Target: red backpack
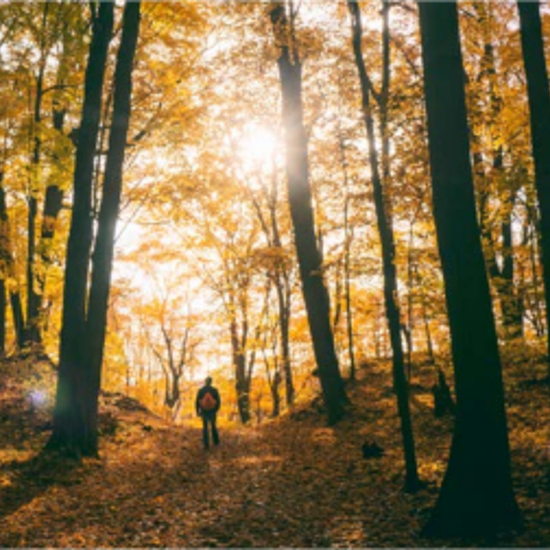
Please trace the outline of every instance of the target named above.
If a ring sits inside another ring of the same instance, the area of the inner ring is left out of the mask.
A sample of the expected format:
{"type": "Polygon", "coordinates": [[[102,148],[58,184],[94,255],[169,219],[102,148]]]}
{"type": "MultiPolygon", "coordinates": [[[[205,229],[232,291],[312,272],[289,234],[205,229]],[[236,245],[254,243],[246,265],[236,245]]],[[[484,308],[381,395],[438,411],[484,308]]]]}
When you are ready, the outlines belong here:
{"type": "Polygon", "coordinates": [[[217,400],[216,399],[212,394],[211,392],[207,391],[203,396],[200,401],[200,406],[202,410],[208,412],[208,411],[212,411],[216,408],[217,404],[217,400]]]}

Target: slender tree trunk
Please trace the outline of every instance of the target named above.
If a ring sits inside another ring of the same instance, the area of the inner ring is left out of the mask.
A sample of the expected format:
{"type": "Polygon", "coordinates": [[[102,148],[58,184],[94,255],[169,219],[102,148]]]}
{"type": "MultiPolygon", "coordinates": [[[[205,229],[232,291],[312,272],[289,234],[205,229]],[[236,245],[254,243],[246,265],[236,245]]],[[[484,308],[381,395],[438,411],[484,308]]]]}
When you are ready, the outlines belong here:
{"type": "Polygon", "coordinates": [[[238,322],[236,300],[234,294],[230,294],[229,301],[230,305],[229,310],[231,318],[229,323],[232,354],[232,359],[235,376],[235,387],[237,398],[237,405],[240,419],[243,424],[247,424],[251,419],[249,387],[247,383],[246,354],[246,347],[248,336],[248,324],[246,307],[246,303],[241,303],[241,309],[242,318],[238,322]],[[240,325],[240,334],[239,331],[239,323],[240,325]]]}
{"type": "Polygon", "coordinates": [[[249,388],[247,384],[246,367],[246,354],[241,345],[241,340],[238,334],[236,320],[231,320],[230,327],[233,359],[233,363],[235,370],[235,387],[237,395],[237,403],[240,419],[243,424],[247,424],[250,420],[251,416],[250,411],[250,401],[249,388]]]}
{"type": "MultiPolygon", "coordinates": [[[[290,323],[292,291],[290,281],[289,268],[282,259],[277,263],[275,282],[278,306],[279,310],[279,325],[281,340],[281,352],[282,370],[284,377],[286,402],[289,407],[293,405],[295,392],[293,380],[292,368],[290,350],[290,323]]],[[[278,190],[276,174],[274,169],[271,185],[269,205],[271,226],[271,230],[273,235],[273,244],[282,254],[283,250],[277,216],[278,190]]]]}
{"type": "Polygon", "coordinates": [[[288,279],[288,274],[281,272],[283,267],[277,275],[275,284],[279,310],[279,326],[281,338],[281,351],[282,371],[284,375],[285,389],[285,394],[287,406],[292,406],[295,392],[294,388],[290,352],[290,312],[291,292],[290,283],[288,279]]]}
{"type": "Polygon", "coordinates": [[[272,397],[272,412],[271,414],[272,418],[277,418],[280,414],[280,404],[281,400],[279,392],[280,378],[276,372],[276,378],[270,386],[271,393],[272,397]]]}
{"type": "MultiPolygon", "coordinates": [[[[37,287],[37,291],[35,299],[35,307],[40,321],[39,329],[44,331],[42,313],[47,273],[52,263],[52,250],[58,218],[62,208],[64,192],[64,185],[60,180],[62,171],[54,167],[51,178],[47,185],[43,207],[40,237],[38,246],[41,268],[35,275],[37,287]]],[[[61,88],[66,84],[69,71],[69,54],[74,43],[68,21],[64,21],[63,26],[62,52],[57,70],[56,85],[60,88],[54,92],[52,112],[53,127],[55,131],[53,158],[54,165],[60,162],[64,147],[62,140],[66,139],[63,133],[66,109],[63,103],[61,88]]]]}
{"type": "Polygon", "coordinates": [[[133,65],[139,33],[141,1],[128,0],[124,9],[122,35],[114,77],[114,89],[113,112],[105,172],[101,205],[99,213],[97,234],[93,256],[93,262],[86,328],[87,342],[87,352],[85,378],[88,384],[86,395],[86,412],[89,432],[87,454],[97,455],[97,445],[98,400],[101,383],[101,372],[106,332],[108,307],[114,251],[116,225],[120,207],[122,188],[124,158],[131,110],[132,76],[133,65]]]}
{"type": "Polygon", "coordinates": [[[348,346],[348,353],[350,364],[350,380],[356,380],[356,365],[354,345],[353,318],[352,312],[351,297],[350,252],[348,244],[346,249],[344,272],[345,270],[345,299],[346,323],[348,346]]]}
{"type": "Polygon", "coordinates": [[[271,417],[275,418],[280,415],[281,405],[280,387],[282,380],[277,352],[278,346],[278,339],[276,334],[272,334],[271,355],[273,359],[273,370],[271,370],[269,358],[267,354],[267,341],[268,335],[265,329],[262,344],[262,352],[266,373],[267,382],[270,390],[272,401],[272,410],[271,417]]]}
{"type": "Polygon", "coordinates": [[[529,222],[529,241],[528,243],[532,285],[533,299],[529,300],[532,309],[535,329],[538,337],[543,337],[545,332],[544,323],[544,315],[540,308],[544,300],[541,296],[540,283],[539,279],[537,257],[542,256],[537,253],[537,246],[539,243],[537,227],[536,212],[535,208],[528,208],[529,222]]]}
{"type": "Polygon", "coordinates": [[[414,282],[413,273],[414,267],[413,263],[414,233],[414,221],[410,223],[407,259],[407,324],[406,328],[407,354],[407,367],[408,379],[410,383],[412,372],[413,339],[414,322],[413,315],[413,290],[414,282]]]}
{"type": "Polygon", "coordinates": [[[49,5],[47,1],[44,5],[42,24],[42,35],[40,47],[40,54],[33,114],[34,136],[34,144],[31,162],[31,171],[28,198],[28,217],[27,266],[27,321],[25,331],[25,341],[29,344],[40,343],[38,297],[35,285],[36,224],[38,210],[38,192],[41,149],[42,140],[40,127],[42,118],[42,113],[41,115],[44,84],[44,77],[46,65],[46,55],[47,17],[49,9],[49,5]]]}
{"type": "Polygon", "coordinates": [[[512,224],[512,214],[514,199],[510,197],[509,202],[505,207],[508,211],[504,213],[504,219],[501,225],[503,262],[502,271],[502,290],[500,298],[501,302],[502,318],[502,323],[507,335],[511,340],[523,338],[523,302],[516,288],[515,279],[516,266],[514,255],[512,224]]]}
{"type": "MultiPolygon", "coordinates": [[[[538,1],[532,2],[518,0],[518,7],[520,19],[522,51],[526,74],[530,113],[532,147],[535,170],[535,184],[540,212],[541,254],[541,260],[546,301],[547,354],[550,359],[550,184],[550,156],[547,149],[550,142],[550,95],[540,14],[538,1]]],[[[550,361],[548,362],[549,374],[550,378],[550,361]]]]}
{"type": "Polygon", "coordinates": [[[427,350],[430,361],[433,364],[435,364],[435,358],[431,333],[429,323],[427,308],[425,291],[424,287],[421,282],[420,287],[422,309],[422,313],[424,322],[424,326],[426,341],[427,350]]]}
{"type": "Polygon", "coordinates": [[[85,78],[84,101],[78,138],[73,189],[73,205],[65,271],[64,297],[60,349],[60,358],[53,431],[47,447],[63,449],[67,452],[79,455],[90,451],[88,426],[85,414],[85,394],[90,391],[82,369],[86,356],[86,304],[88,271],[92,238],[93,222],[91,214],[91,201],[94,160],[100,119],[103,85],[109,44],[112,37],[114,4],[110,2],[102,2],[93,23],[93,32],[85,78]]]}
{"type": "Polygon", "coordinates": [[[479,210],[482,223],[482,235],[486,241],[486,257],[490,275],[499,299],[502,316],[502,327],[507,338],[512,340],[523,337],[522,313],[521,302],[518,297],[514,282],[514,255],[511,226],[512,216],[517,190],[505,179],[501,124],[503,102],[498,86],[492,32],[493,17],[490,4],[478,2],[475,7],[484,36],[484,51],[481,62],[481,69],[478,80],[487,82],[487,89],[490,101],[488,125],[492,144],[492,165],[489,176],[485,174],[480,152],[476,151],[475,157],[477,166],[474,172],[480,174],[479,182],[482,182],[483,208],[479,210]],[[500,201],[500,231],[502,238],[502,269],[497,262],[493,238],[487,222],[487,204],[490,193],[490,181],[500,201]]]}
{"type": "Polygon", "coordinates": [[[282,91],[283,113],[283,124],[285,131],[286,166],[289,200],[303,293],[324,400],[327,410],[329,423],[335,423],[343,416],[347,399],[338,363],[330,321],[329,298],[323,278],[321,257],[316,242],[309,176],[307,141],[303,121],[301,62],[292,37],[292,30],[286,15],[284,4],[273,4],[271,10],[271,19],[275,35],[280,51],[278,63],[282,91]]]}
{"type": "MultiPolygon", "coordinates": [[[[280,387],[282,380],[278,363],[276,355],[276,346],[273,347],[274,366],[274,370],[273,375],[269,377],[269,385],[271,393],[272,399],[272,410],[271,417],[276,418],[280,415],[281,405],[280,387]]],[[[268,364],[266,359],[266,366],[268,369],[268,364]]]]}
{"type": "MultiPolygon", "coordinates": [[[[6,351],[7,329],[7,293],[9,286],[11,273],[13,269],[12,264],[11,243],[9,229],[9,222],[3,184],[4,172],[3,164],[6,158],[3,158],[0,167],[0,352],[3,357],[6,351]]],[[[18,346],[19,344],[19,336],[14,315],[14,326],[16,330],[16,340],[18,346]]]]}
{"type": "Polygon", "coordinates": [[[447,305],[451,330],[457,406],[455,427],[448,466],[436,506],[424,531],[428,535],[444,536],[490,534],[515,527],[521,522],[511,483],[510,458],[504,401],[502,375],[492,306],[476,214],[469,144],[462,59],[460,48],[457,4],[451,1],[442,3],[419,2],[433,195],[434,214],[445,283],[447,305]]]}
{"type": "Polygon", "coordinates": [[[6,316],[7,311],[6,290],[5,278],[1,278],[0,281],[0,357],[3,357],[5,355],[6,345],[6,316]]]}
{"type": "Polygon", "coordinates": [[[348,344],[348,352],[350,367],[350,380],[356,380],[356,365],[354,345],[353,322],[351,292],[351,246],[353,238],[353,228],[350,223],[349,217],[350,203],[350,184],[348,174],[348,163],[346,155],[346,146],[343,139],[339,121],[338,123],[338,138],[340,157],[340,161],[342,168],[344,184],[344,191],[345,195],[344,200],[344,264],[343,268],[344,272],[344,294],[346,318],[346,328],[348,344]]]}
{"type": "Polygon", "coordinates": [[[14,329],[17,346],[20,350],[24,347],[25,331],[23,309],[20,292],[17,283],[13,283],[16,279],[13,251],[10,234],[10,229],[6,201],[5,191],[3,185],[3,172],[0,171],[0,259],[2,266],[4,277],[4,281],[11,280],[11,284],[8,284],[9,301],[11,306],[14,329]]]}
{"type": "Polygon", "coordinates": [[[420,484],[418,476],[413,432],[409,406],[408,385],[405,375],[397,285],[397,276],[395,264],[395,246],[393,232],[386,208],[386,199],[380,176],[373,117],[371,112],[370,99],[372,87],[365,68],[361,45],[362,41],[362,28],[360,8],[358,2],[349,0],[348,5],[352,19],[353,48],[361,86],[363,114],[369,145],[369,160],[371,169],[374,198],[382,251],[385,305],[393,357],[393,379],[401,425],[406,471],[405,490],[412,492],[417,490],[420,484]]]}
{"type": "MultiPolygon", "coordinates": [[[[6,231],[7,214],[5,210],[5,201],[2,196],[2,211],[0,211],[0,354],[1,358],[5,355],[6,345],[7,313],[6,288],[6,282],[8,279],[8,274],[6,258],[7,246],[5,231],[6,231]]],[[[3,169],[0,165],[0,189],[3,196],[3,169]]]]}
{"type": "Polygon", "coordinates": [[[338,333],[338,328],[340,323],[342,311],[342,284],[343,268],[341,260],[336,262],[334,279],[335,279],[333,299],[334,307],[333,305],[332,330],[335,337],[335,347],[337,354],[339,353],[338,344],[336,336],[338,333]]]}

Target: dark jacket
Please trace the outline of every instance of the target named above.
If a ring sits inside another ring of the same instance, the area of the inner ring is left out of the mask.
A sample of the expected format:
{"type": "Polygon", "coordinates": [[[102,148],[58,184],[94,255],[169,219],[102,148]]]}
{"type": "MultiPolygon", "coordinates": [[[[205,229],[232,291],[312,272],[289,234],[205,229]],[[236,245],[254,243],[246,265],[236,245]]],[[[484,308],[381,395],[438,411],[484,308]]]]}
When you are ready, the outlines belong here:
{"type": "Polygon", "coordinates": [[[208,414],[213,414],[217,413],[221,405],[220,395],[218,391],[215,387],[211,386],[203,386],[197,393],[195,405],[197,414],[200,415],[203,413],[200,403],[204,395],[208,392],[212,394],[216,401],[216,406],[213,410],[203,411],[208,414]]]}

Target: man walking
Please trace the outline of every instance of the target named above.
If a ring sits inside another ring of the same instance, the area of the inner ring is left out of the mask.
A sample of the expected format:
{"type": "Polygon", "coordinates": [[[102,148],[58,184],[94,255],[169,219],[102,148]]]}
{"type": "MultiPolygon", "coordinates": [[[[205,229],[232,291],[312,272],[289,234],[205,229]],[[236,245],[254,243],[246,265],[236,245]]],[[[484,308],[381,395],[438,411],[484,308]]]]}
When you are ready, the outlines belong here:
{"type": "Polygon", "coordinates": [[[197,393],[195,404],[197,415],[201,417],[203,422],[203,440],[205,449],[208,449],[210,444],[209,439],[209,425],[212,433],[212,440],[215,446],[219,444],[219,437],[216,424],[216,416],[221,404],[221,402],[218,390],[212,386],[212,377],[206,377],[205,384],[197,393]]]}

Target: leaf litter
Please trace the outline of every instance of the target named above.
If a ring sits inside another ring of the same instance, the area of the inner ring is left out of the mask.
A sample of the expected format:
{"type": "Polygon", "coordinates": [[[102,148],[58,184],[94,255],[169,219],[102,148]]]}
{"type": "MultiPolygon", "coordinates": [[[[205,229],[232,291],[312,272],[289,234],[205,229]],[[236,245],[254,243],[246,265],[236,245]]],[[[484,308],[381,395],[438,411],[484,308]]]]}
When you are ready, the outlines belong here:
{"type": "MultiPolygon", "coordinates": [[[[102,401],[103,433],[99,458],[78,462],[38,453],[48,438],[48,415],[30,407],[11,364],[1,366],[0,453],[0,547],[432,547],[436,546],[543,547],[550,546],[550,503],[548,427],[550,423],[547,385],[526,382],[525,372],[513,365],[506,375],[514,480],[518,501],[525,514],[526,531],[488,540],[427,540],[418,535],[435,501],[445,469],[452,428],[452,418],[434,418],[430,403],[431,369],[419,367],[412,402],[419,470],[426,487],[414,495],[403,493],[403,461],[399,429],[387,363],[369,363],[358,382],[347,384],[353,405],[348,416],[334,427],[327,427],[318,403],[298,405],[290,414],[255,427],[221,427],[221,446],[203,451],[199,426],[172,426],[147,411],[142,405],[121,395],[105,395],[102,401]],[[362,444],[375,441],[384,451],[380,458],[363,459],[362,444]]],[[[544,363],[533,364],[529,380],[543,376],[544,363]]],[[[27,378],[28,360],[20,379],[27,378]]],[[[43,363],[35,368],[49,370],[43,363]]]]}

